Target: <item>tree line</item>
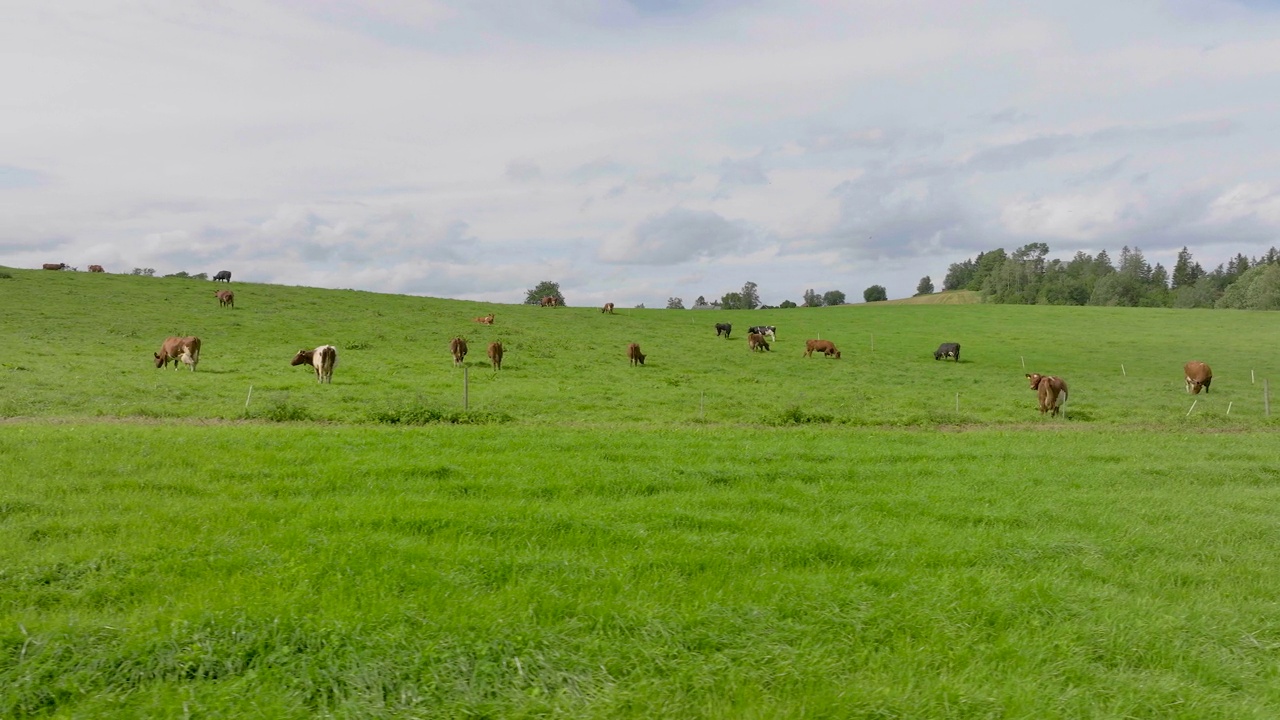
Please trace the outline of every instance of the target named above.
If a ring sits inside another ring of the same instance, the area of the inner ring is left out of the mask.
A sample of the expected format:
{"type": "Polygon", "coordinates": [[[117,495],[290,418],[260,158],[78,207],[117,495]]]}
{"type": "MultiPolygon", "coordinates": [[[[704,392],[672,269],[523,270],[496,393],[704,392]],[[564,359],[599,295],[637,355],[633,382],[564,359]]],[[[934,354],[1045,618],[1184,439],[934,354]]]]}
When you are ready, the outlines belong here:
{"type": "Polygon", "coordinates": [[[979,253],[975,258],[951,264],[943,284],[943,290],[972,290],[980,292],[984,302],[1012,304],[1081,305],[1147,307],[1263,309],[1280,309],[1280,251],[1273,247],[1260,257],[1249,258],[1241,254],[1207,272],[1185,246],[1179,251],[1172,273],[1158,262],[1152,267],[1139,248],[1122,247],[1116,263],[1105,249],[1093,256],[1081,251],[1068,260],[1048,258],[1049,245],[1037,241],[1007,254],[1003,248],[979,253]]]}

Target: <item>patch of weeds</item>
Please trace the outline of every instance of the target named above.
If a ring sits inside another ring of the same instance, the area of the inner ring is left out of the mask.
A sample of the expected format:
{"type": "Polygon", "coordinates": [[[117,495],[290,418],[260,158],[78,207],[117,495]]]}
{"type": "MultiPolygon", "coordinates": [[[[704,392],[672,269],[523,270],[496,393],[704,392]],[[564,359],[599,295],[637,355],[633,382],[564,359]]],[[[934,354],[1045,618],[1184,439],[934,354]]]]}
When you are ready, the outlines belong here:
{"type": "Polygon", "coordinates": [[[798,406],[793,405],[765,419],[765,424],[779,426],[813,424],[830,424],[837,421],[834,415],[824,413],[808,411],[798,406]]]}
{"type": "Polygon", "coordinates": [[[313,420],[314,416],[310,410],[305,406],[291,402],[287,393],[282,396],[270,399],[252,409],[245,412],[245,418],[261,419],[273,422],[297,422],[313,420]]]}
{"type": "Polygon", "coordinates": [[[476,425],[508,423],[514,419],[506,413],[487,411],[473,411],[445,409],[419,404],[413,404],[395,408],[387,408],[370,412],[368,418],[370,422],[382,424],[416,425],[443,424],[476,425]]]}
{"type": "Polygon", "coordinates": [[[0,279],[12,279],[13,276],[10,273],[6,272],[0,271],[0,279]]]}
{"type": "Polygon", "coordinates": [[[343,349],[350,350],[367,350],[373,347],[372,343],[365,341],[349,341],[342,345],[343,349]]]}

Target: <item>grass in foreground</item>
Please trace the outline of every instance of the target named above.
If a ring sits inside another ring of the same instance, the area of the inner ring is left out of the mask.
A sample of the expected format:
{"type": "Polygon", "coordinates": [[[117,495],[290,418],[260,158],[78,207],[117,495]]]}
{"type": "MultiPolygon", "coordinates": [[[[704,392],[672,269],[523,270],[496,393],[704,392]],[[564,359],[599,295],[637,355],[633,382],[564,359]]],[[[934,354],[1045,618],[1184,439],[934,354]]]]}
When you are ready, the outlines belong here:
{"type": "Polygon", "coordinates": [[[1275,532],[1280,489],[1272,434],[1037,432],[911,433],[840,429],[595,430],[501,426],[410,429],[360,427],[67,425],[8,423],[0,427],[0,716],[529,717],[1054,717],[1269,718],[1280,714],[1280,539],[1275,532]]]}

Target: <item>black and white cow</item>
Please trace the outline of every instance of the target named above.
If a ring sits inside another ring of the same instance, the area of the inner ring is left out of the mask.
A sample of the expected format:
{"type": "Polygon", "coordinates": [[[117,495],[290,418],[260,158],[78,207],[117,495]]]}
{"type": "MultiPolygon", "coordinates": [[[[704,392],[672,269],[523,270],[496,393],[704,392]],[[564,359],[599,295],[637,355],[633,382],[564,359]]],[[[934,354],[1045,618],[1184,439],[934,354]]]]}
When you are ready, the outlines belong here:
{"type": "Polygon", "coordinates": [[[776,342],[776,326],[753,326],[748,329],[749,334],[752,333],[767,337],[776,342]]]}
{"type": "Polygon", "coordinates": [[[959,343],[942,343],[934,353],[935,360],[949,357],[954,359],[957,363],[959,361],[960,347],[959,343]]]}
{"type": "Polygon", "coordinates": [[[716,323],[715,326],[717,338],[722,334],[727,339],[729,338],[732,327],[730,323],[716,323]]]}

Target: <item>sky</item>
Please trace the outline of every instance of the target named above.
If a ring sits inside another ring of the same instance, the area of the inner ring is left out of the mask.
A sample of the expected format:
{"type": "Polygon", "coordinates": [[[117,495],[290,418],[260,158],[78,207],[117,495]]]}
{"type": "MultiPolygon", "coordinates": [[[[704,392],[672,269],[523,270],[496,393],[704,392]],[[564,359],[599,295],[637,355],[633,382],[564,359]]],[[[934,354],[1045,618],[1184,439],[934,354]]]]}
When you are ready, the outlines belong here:
{"type": "Polygon", "coordinates": [[[669,297],[716,299],[753,281],[768,305],[838,289],[855,302],[874,283],[903,298],[927,275],[940,290],[949,265],[990,249],[1046,242],[1055,258],[1132,246],[1168,268],[1183,245],[1206,268],[1280,244],[1280,0],[1188,0],[955,2],[951,0],[550,0],[522,3],[494,0],[64,0],[7,7],[0,33],[0,265],[101,264],[113,273],[149,266],[159,273],[233,271],[233,279],[513,303],[542,280],[558,282],[568,304],[664,307],[669,297]]]}

